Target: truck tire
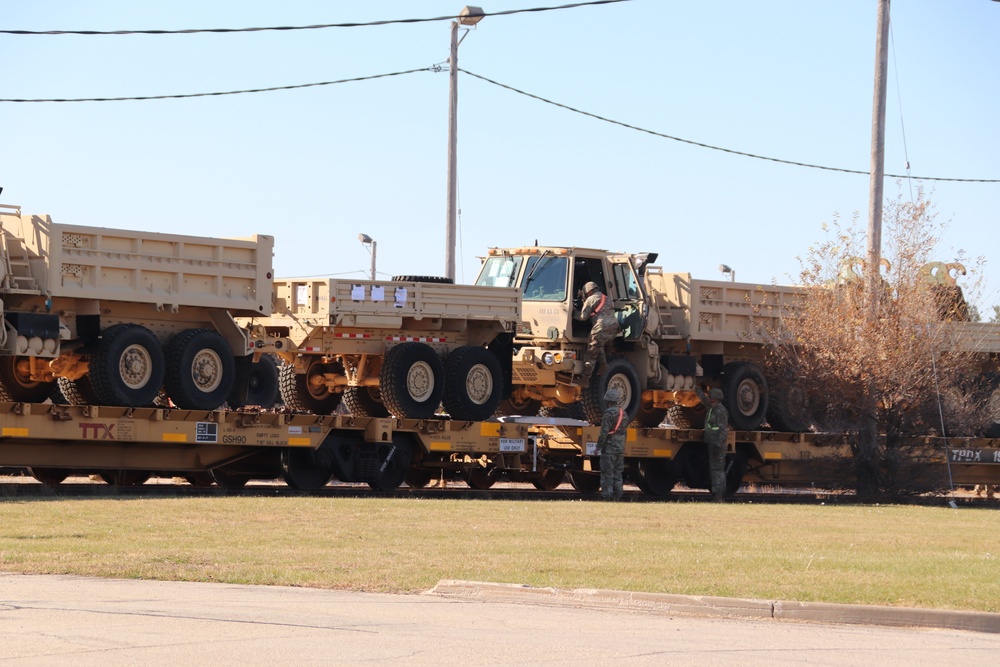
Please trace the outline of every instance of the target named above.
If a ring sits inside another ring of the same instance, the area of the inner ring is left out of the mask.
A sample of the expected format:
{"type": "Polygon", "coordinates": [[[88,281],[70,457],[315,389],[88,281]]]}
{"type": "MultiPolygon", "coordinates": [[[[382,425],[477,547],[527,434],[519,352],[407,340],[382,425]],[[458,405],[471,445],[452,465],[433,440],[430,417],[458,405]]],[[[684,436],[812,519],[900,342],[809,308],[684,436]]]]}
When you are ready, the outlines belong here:
{"type": "Polygon", "coordinates": [[[389,416],[389,411],[382,400],[380,388],[375,386],[353,386],[345,388],[343,395],[343,401],[350,414],[360,417],[374,417],[381,418],[389,416]]]}
{"type": "Polygon", "coordinates": [[[112,326],[103,331],[97,352],[90,358],[89,375],[97,403],[110,406],[143,407],[152,404],[158,394],[163,383],[165,367],[164,355],[159,342],[149,329],[136,324],[126,323],[112,326]]]}
{"type": "Polygon", "coordinates": [[[580,421],[587,421],[584,411],[582,403],[577,402],[567,405],[543,406],[538,409],[538,416],[542,417],[557,418],[574,419],[580,421]]]}
{"type": "Polygon", "coordinates": [[[653,428],[658,427],[664,420],[667,415],[667,408],[656,408],[651,404],[647,406],[640,400],[636,415],[636,419],[641,427],[653,428]]]}
{"type": "Polygon", "coordinates": [[[404,275],[393,276],[391,281],[402,282],[429,283],[432,284],[454,284],[454,280],[450,278],[437,276],[404,275]]]}
{"type": "Polygon", "coordinates": [[[541,408],[541,402],[535,399],[528,399],[520,401],[513,397],[501,400],[498,408],[495,413],[496,416],[534,416],[538,415],[541,408]]]}
{"type": "Polygon", "coordinates": [[[765,421],[768,407],[768,385],[760,369],[754,364],[747,362],[731,362],[723,367],[723,381],[724,403],[729,413],[730,424],[736,429],[748,431],[759,430],[765,421]]]}
{"type": "Polygon", "coordinates": [[[316,387],[311,386],[308,380],[313,375],[325,373],[325,366],[321,362],[313,361],[309,366],[307,372],[303,374],[296,373],[294,366],[288,364],[282,365],[279,371],[279,385],[281,397],[286,407],[293,411],[306,412],[322,415],[331,415],[342,400],[342,394],[329,390],[326,386],[316,387]]]}
{"type": "Polygon", "coordinates": [[[71,405],[81,405],[96,404],[97,402],[89,376],[84,376],[76,380],[70,380],[64,377],[57,378],[57,389],[65,403],[71,405]]]}
{"type": "Polygon", "coordinates": [[[10,400],[16,402],[36,403],[41,402],[49,398],[53,390],[54,382],[48,381],[31,380],[26,373],[21,371],[18,366],[19,360],[27,363],[27,357],[7,356],[0,356],[0,382],[6,390],[10,400]]]}
{"type": "Polygon", "coordinates": [[[391,414],[400,418],[424,419],[432,417],[440,404],[443,392],[444,367],[436,352],[426,344],[415,342],[406,342],[390,349],[385,356],[380,376],[381,395],[385,404],[391,414]]]}
{"type": "Polygon", "coordinates": [[[246,406],[257,406],[263,409],[273,408],[279,399],[279,378],[277,362],[272,355],[262,355],[258,362],[251,364],[250,372],[247,382],[247,389],[246,400],[242,402],[234,398],[235,386],[227,402],[232,409],[246,406]]]}
{"type": "Polygon", "coordinates": [[[194,410],[214,410],[224,403],[232,391],[235,374],[235,365],[229,345],[218,332],[208,329],[188,329],[174,336],[168,347],[166,385],[167,392],[174,405],[181,409],[194,410]]]}
{"type": "Polygon", "coordinates": [[[705,408],[700,405],[693,407],[688,407],[680,405],[672,405],[667,410],[667,414],[666,418],[675,428],[682,429],[700,429],[704,427],[704,422],[706,414],[705,408]]]}
{"type": "Polygon", "coordinates": [[[773,430],[799,433],[809,431],[811,424],[808,397],[801,387],[793,381],[783,381],[770,392],[767,414],[767,420],[773,430]]]}
{"type": "Polygon", "coordinates": [[[485,348],[473,346],[463,346],[450,353],[445,363],[445,378],[443,398],[443,404],[446,411],[454,420],[465,421],[482,421],[488,419],[496,412],[502,398],[503,386],[503,373],[499,360],[485,348]]]}
{"type": "Polygon", "coordinates": [[[596,425],[600,425],[605,409],[609,406],[605,405],[604,396],[610,386],[616,388],[624,396],[619,406],[625,411],[625,422],[629,423],[635,418],[641,398],[641,389],[637,372],[633,365],[626,359],[622,357],[615,357],[608,360],[608,369],[600,378],[596,377],[592,378],[588,387],[582,391],[582,403],[585,416],[589,422],[596,425]]]}

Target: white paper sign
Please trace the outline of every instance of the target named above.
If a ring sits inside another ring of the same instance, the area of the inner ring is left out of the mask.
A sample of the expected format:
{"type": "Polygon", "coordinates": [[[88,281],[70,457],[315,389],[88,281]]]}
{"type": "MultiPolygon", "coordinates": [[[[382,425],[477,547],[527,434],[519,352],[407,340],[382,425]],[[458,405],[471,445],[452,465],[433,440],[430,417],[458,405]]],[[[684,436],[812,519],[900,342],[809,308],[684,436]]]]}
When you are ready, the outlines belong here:
{"type": "Polygon", "coordinates": [[[596,446],[596,442],[586,442],[586,448],[585,455],[592,456],[597,455],[596,446]]]}
{"type": "Polygon", "coordinates": [[[384,301],[384,287],[377,285],[373,285],[371,289],[371,297],[372,301],[384,301]]]}
{"type": "Polygon", "coordinates": [[[296,305],[306,305],[308,300],[308,291],[306,285],[296,285],[296,305]]]}
{"type": "Polygon", "coordinates": [[[354,301],[363,301],[365,293],[364,286],[356,284],[352,285],[351,294],[351,299],[354,301]]]}
{"type": "Polygon", "coordinates": [[[395,290],[395,307],[400,308],[404,307],[406,303],[407,299],[407,291],[405,287],[397,287],[395,290]]]}

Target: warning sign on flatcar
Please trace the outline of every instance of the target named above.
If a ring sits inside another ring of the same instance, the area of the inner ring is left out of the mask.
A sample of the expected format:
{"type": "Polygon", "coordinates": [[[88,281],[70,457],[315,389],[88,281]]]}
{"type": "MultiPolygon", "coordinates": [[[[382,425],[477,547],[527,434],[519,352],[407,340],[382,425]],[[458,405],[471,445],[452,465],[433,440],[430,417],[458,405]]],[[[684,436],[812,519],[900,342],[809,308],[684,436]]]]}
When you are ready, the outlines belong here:
{"type": "Polygon", "coordinates": [[[525,439],[521,438],[499,438],[499,452],[525,452],[525,439]]]}

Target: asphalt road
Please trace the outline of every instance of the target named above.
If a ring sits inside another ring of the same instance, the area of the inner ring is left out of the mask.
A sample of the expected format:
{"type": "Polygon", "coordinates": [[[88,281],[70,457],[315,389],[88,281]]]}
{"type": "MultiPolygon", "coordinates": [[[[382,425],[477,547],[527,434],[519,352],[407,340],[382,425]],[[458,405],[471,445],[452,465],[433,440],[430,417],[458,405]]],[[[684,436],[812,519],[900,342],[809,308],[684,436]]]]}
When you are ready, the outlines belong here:
{"type": "Polygon", "coordinates": [[[269,665],[273,664],[548,665],[755,665],[907,665],[992,664],[1000,652],[1000,634],[938,629],[920,629],[693,616],[650,610],[596,608],[536,601],[524,603],[430,595],[389,595],[296,588],[0,574],[0,665],[62,665],[87,666],[205,664],[269,665]]]}

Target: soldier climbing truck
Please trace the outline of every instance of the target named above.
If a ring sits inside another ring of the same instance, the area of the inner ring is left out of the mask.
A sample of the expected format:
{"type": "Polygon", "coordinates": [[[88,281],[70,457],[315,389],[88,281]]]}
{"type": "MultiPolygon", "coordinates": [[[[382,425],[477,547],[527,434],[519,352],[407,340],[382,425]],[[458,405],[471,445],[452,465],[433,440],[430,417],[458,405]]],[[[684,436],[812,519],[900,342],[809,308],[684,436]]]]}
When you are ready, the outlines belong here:
{"type": "Polygon", "coordinates": [[[433,416],[441,406],[455,420],[479,421],[491,417],[509,391],[513,332],[520,316],[520,289],[499,289],[451,284],[439,278],[401,275],[390,281],[355,281],[324,278],[276,280],[274,315],[252,322],[259,352],[275,353],[286,362],[280,369],[280,392],[287,408],[331,415],[342,404],[354,416],[425,419],[433,416]]]}
{"type": "Polygon", "coordinates": [[[10,400],[39,403],[53,395],[57,385],[67,402],[130,407],[149,406],[162,399],[163,388],[175,407],[213,411],[229,399],[231,406],[245,402],[254,349],[248,331],[238,325],[233,316],[267,315],[271,310],[273,237],[260,235],[245,239],[218,239],[54,223],[49,216],[22,214],[19,206],[1,205],[0,210],[0,380],[10,400]]]}

